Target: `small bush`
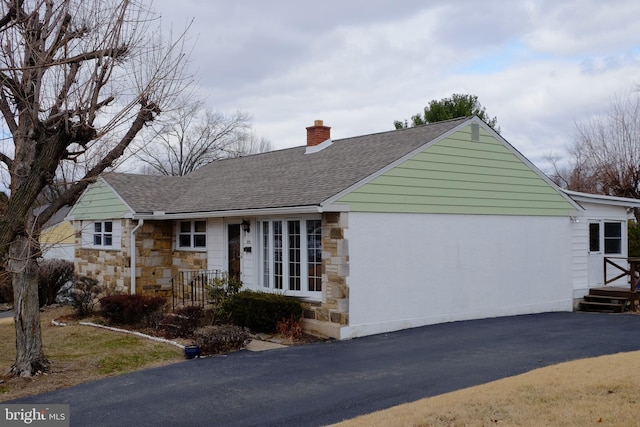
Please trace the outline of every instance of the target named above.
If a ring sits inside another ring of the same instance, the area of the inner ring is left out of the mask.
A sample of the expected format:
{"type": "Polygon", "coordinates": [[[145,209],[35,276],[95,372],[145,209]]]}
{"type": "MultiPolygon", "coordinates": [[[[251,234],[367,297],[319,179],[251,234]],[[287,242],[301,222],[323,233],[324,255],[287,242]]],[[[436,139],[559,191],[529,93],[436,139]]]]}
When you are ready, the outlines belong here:
{"type": "Polygon", "coordinates": [[[76,317],[80,318],[92,314],[94,310],[97,296],[102,292],[102,287],[98,285],[98,281],[94,279],[84,276],[76,276],[74,279],[74,285],[70,295],[71,299],[71,304],[75,311],[76,317]]]}
{"type": "Polygon", "coordinates": [[[40,307],[47,305],[54,304],[58,292],[63,285],[73,279],[74,266],[73,262],[60,259],[47,259],[40,261],[39,266],[38,287],[39,303],[40,307]]]}
{"type": "Polygon", "coordinates": [[[244,347],[249,338],[249,334],[247,330],[238,326],[228,325],[209,325],[196,330],[193,337],[196,343],[200,348],[202,354],[208,354],[210,355],[224,353],[232,351],[236,351],[244,347]]]}
{"type": "Polygon", "coordinates": [[[298,299],[282,295],[247,291],[243,291],[231,296],[223,302],[223,308],[224,312],[228,313],[233,323],[238,326],[246,327],[255,332],[275,333],[277,330],[277,323],[283,319],[287,319],[294,318],[299,319],[302,315],[303,309],[298,299]]]}
{"type": "Polygon", "coordinates": [[[293,341],[299,341],[303,336],[303,329],[301,325],[300,318],[291,317],[288,319],[283,319],[277,322],[277,333],[280,335],[293,341]]]}
{"type": "Polygon", "coordinates": [[[225,272],[224,272],[221,277],[217,277],[206,284],[207,288],[209,307],[208,315],[210,316],[212,325],[220,321],[225,322],[225,313],[223,309],[223,304],[229,297],[238,293],[243,283],[238,277],[232,276],[225,272]]]}
{"type": "Polygon", "coordinates": [[[205,317],[204,309],[199,306],[186,306],[176,310],[174,314],[166,316],[162,322],[162,328],[164,329],[166,338],[185,337],[192,336],[195,330],[202,325],[202,323],[205,317]]]}
{"type": "Polygon", "coordinates": [[[109,323],[125,325],[141,325],[150,326],[160,318],[166,304],[166,300],[161,297],[157,297],[142,295],[136,295],[116,294],[100,298],[101,311],[102,315],[109,323]]]}

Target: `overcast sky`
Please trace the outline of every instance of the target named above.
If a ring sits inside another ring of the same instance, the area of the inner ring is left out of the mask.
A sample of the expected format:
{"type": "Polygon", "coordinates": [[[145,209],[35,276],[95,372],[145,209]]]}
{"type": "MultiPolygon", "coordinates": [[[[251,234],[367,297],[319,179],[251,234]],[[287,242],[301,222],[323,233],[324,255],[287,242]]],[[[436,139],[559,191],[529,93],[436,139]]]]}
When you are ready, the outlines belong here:
{"type": "Polygon", "coordinates": [[[255,132],[271,141],[273,149],[304,145],[307,127],[320,118],[330,127],[333,139],[391,130],[395,119],[404,120],[421,111],[430,100],[448,97],[453,93],[476,94],[490,116],[497,116],[503,137],[540,167],[545,167],[544,156],[550,153],[563,154],[575,135],[575,122],[602,111],[614,97],[625,96],[637,90],[640,80],[640,1],[592,0],[579,1],[545,0],[520,1],[334,0],[313,1],[291,0],[155,0],[154,5],[167,29],[180,30],[193,18],[190,34],[194,46],[190,65],[208,108],[226,113],[242,110],[252,114],[255,132]]]}

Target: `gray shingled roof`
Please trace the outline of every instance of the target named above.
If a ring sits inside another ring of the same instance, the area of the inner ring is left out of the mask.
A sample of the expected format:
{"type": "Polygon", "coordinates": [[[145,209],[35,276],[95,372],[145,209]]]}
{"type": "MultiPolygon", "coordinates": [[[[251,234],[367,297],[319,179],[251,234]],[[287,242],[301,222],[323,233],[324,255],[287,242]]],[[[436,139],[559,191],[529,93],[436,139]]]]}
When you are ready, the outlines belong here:
{"type": "Polygon", "coordinates": [[[464,122],[469,118],[462,118],[413,128],[335,140],[332,145],[316,153],[305,154],[305,146],[214,162],[185,177],[150,176],[112,173],[102,176],[137,213],[164,211],[168,213],[211,212],[220,211],[305,206],[316,206],[425,144],[430,142],[464,122]]]}

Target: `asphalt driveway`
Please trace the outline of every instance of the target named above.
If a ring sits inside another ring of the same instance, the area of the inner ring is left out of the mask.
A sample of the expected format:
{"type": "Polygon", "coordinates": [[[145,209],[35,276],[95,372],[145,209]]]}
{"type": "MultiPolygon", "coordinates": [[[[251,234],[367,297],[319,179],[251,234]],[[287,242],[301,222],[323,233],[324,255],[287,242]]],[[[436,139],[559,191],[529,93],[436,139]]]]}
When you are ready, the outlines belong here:
{"type": "Polygon", "coordinates": [[[347,341],[312,344],[256,353],[244,351],[223,356],[191,360],[172,365],[107,379],[16,401],[26,403],[70,404],[71,424],[75,426],[277,426],[316,426],[328,424],[395,405],[519,374],[540,367],[576,359],[628,351],[640,350],[640,314],[547,313],[543,314],[441,324],[347,341]]]}

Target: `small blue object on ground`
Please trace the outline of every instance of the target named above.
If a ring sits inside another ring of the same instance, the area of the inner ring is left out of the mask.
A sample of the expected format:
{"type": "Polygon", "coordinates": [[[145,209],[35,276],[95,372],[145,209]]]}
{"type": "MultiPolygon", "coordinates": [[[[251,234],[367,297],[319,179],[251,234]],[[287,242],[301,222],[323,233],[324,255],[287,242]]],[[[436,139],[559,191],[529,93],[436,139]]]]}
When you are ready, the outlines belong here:
{"type": "Polygon", "coordinates": [[[189,346],[185,346],[184,351],[186,359],[192,359],[196,357],[199,357],[200,353],[200,349],[198,345],[187,345],[189,346]]]}

